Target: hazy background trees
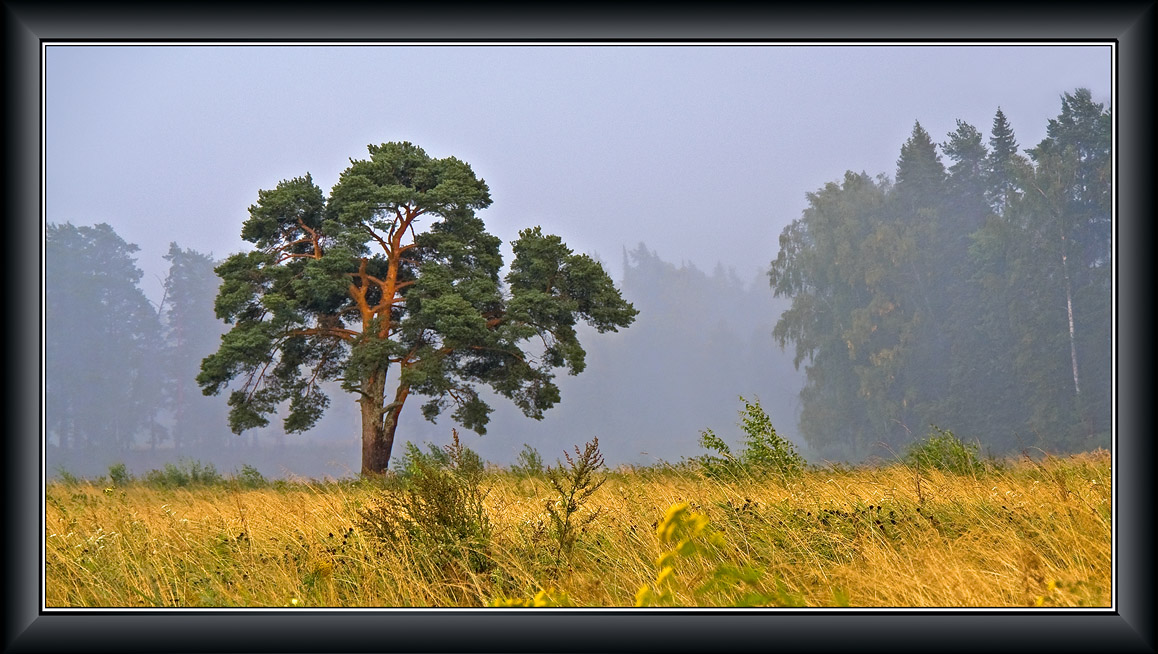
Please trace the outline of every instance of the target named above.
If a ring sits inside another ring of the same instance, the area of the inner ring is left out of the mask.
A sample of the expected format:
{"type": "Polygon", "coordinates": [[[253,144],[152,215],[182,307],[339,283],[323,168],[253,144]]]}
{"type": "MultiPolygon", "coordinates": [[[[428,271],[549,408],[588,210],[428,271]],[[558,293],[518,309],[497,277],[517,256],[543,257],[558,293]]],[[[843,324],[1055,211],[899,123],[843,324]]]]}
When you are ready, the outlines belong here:
{"type": "Polygon", "coordinates": [[[82,228],[68,223],[47,226],[45,237],[45,417],[48,442],[71,449],[89,451],[127,448],[141,442],[155,443],[165,436],[156,419],[163,373],[156,364],[161,357],[160,320],[138,285],[142,275],[131,254],[139,248],[122,240],[107,223],[82,228]]]}
{"type": "Polygon", "coordinates": [[[1081,89],[1063,96],[1061,114],[1049,123],[1046,139],[1020,156],[1014,133],[999,109],[987,144],[978,129],[961,121],[941,147],[950,164],[945,167],[930,137],[918,122],[901,149],[895,183],[849,172],[841,185],[831,183],[809,196],[809,207],[781,235],[781,248],[769,271],[775,295],[793,299],[774,332],[781,345],[792,345],[809,378],[802,393],[801,432],[808,443],[824,456],[854,459],[895,450],[937,425],[981,442],[996,455],[1034,446],[1057,451],[1108,446],[1111,412],[1111,125],[1109,112],[1081,89]]]}
{"type": "Polygon", "coordinates": [[[170,263],[169,273],[165,281],[161,312],[164,328],[163,356],[159,362],[164,370],[162,385],[164,405],[170,419],[172,443],[176,450],[210,450],[230,446],[235,440],[227,431],[215,428],[227,419],[227,406],[218,399],[204,396],[195,380],[204,357],[216,349],[225,330],[225,324],[215,317],[214,301],[220,281],[214,271],[216,263],[209,255],[180,247],[173,242],[165,259],[170,263]]]}
{"type": "Polygon", "coordinates": [[[486,437],[469,443],[490,460],[513,459],[524,443],[534,446],[551,462],[568,446],[597,438],[609,464],[627,462],[647,464],[662,460],[671,462],[703,453],[698,443],[700,431],[708,427],[730,442],[738,442],[739,395],[759,398],[780,434],[797,441],[796,416],[803,376],[792,367],[791,356],[775,346],[770,333],[779,311],[788,304],[769,295],[763,273],[753,268],[745,278],[720,264],[709,274],[689,262],[671,263],[642,243],[623,253],[622,295],[640,312],[631,328],[590,341],[585,375],[559,380],[564,400],[537,423],[518,421],[515,412],[497,410],[486,437]]]}
{"type": "Polygon", "coordinates": [[[218,284],[212,257],[172,244],[165,258],[171,264],[159,306],[150,303],[140,288],[142,273],[133,258],[138,246],[124,242],[108,224],[78,227],[69,223],[47,226],[45,240],[45,406],[49,472],[57,466],[72,470],[103,470],[109,463],[127,458],[135,451],[148,450],[197,457],[229,447],[228,431],[212,427],[225,420],[225,407],[201,394],[194,381],[202,357],[215,348],[224,327],[213,315],[213,300],[218,284]]]}
{"type": "MultiPolygon", "coordinates": [[[[670,461],[699,454],[698,433],[707,427],[734,443],[739,395],[759,398],[779,433],[797,442],[811,461],[888,457],[935,424],[1000,455],[1032,447],[1061,452],[1108,446],[1112,412],[1112,333],[1111,114],[1082,88],[1062,96],[1060,111],[1039,143],[1023,150],[1005,114],[997,108],[988,132],[960,121],[949,135],[931,135],[917,122],[900,149],[894,176],[850,172],[807,195],[808,206],[768,248],[775,258],[767,270],[733,270],[725,261],[705,271],[692,262],[671,262],[642,243],[623,249],[620,288],[640,313],[631,329],[589,340],[586,375],[559,379],[562,401],[537,422],[498,402],[485,437],[463,436],[487,460],[509,464],[527,442],[550,460],[597,435],[608,463],[670,461]]],[[[171,246],[164,299],[155,307],[143,295],[133,247],[106,225],[79,227],[67,224],[46,227],[45,388],[48,473],[61,466],[77,474],[100,475],[112,461],[125,460],[131,467],[158,467],[179,454],[215,462],[225,472],[248,462],[268,475],[349,476],[358,471],[358,405],[336,401],[313,431],[287,437],[279,427],[264,428],[243,438],[229,434],[224,400],[193,393],[197,362],[217,347],[224,326],[212,316],[217,279],[210,256],[171,246]]],[[[428,423],[417,410],[402,415],[398,432],[403,441],[446,443],[451,425],[428,423]]]]}

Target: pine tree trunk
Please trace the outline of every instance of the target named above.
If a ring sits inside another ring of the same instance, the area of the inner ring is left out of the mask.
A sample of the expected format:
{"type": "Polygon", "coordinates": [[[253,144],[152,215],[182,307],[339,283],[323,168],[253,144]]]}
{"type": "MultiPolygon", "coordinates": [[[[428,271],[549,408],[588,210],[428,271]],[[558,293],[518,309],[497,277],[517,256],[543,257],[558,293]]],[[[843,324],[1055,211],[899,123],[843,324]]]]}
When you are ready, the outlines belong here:
{"type": "Polygon", "coordinates": [[[383,405],[384,395],[384,374],[378,373],[363,383],[363,395],[359,401],[361,408],[362,434],[362,476],[371,476],[383,474],[387,470],[393,437],[393,428],[387,436],[383,421],[384,409],[383,405]]]}
{"type": "Polygon", "coordinates": [[[363,384],[364,395],[361,400],[362,426],[362,476],[381,475],[387,471],[400,413],[409,391],[408,385],[400,384],[396,392],[394,401],[384,406],[385,375],[380,375],[363,384]]]}

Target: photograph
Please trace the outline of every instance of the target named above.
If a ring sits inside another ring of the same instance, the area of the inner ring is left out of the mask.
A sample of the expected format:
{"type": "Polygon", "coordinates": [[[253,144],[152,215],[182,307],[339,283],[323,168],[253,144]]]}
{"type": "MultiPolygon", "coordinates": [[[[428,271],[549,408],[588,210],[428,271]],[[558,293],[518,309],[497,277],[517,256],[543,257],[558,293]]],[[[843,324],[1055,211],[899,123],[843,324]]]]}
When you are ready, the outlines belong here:
{"type": "Polygon", "coordinates": [[[1154,651],[1153,594],[1135,571],[1152,571],[1152,446],[1133,410],[1141,378],[1137,339],[1139,224],[1153,207],[1135,198],[1154,156],[1135,135],[1153,88],[1138,89],[1138,51],[1152,48],[1153,6],[1121,7],[1088,36],[984,28],[858,35],[703,28],[704,36],[604,27],[582,37],[515,25],[371,34],[290,20],[253,31],[111,21],[78,31],[23,6],[22,69],[8,63],[8,86],[38,93],[10,115],[18,219],[21,343],[10,355],[27,387],[13,394],[9,531],[21,534],[5,650],[220,651],[487,651],[808,651],[872,640],[888,651],[962,651],[1001,642],[1031,651],[1154,651]],[[1127,28],[1150,19],[1140,39],[1127,28]]]}

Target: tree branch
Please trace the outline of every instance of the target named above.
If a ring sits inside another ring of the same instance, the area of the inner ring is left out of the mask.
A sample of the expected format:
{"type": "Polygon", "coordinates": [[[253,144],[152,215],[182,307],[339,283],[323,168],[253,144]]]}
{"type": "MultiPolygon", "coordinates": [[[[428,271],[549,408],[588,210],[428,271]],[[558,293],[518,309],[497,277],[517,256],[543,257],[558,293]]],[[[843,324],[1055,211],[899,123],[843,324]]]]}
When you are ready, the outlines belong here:
{"type": "Polygon", "coordinates": [[[312,336],[331,336],[345,340],[358,336],[361,332],[338,327],[317,327],[291,331],[291,335],[312,336]]]}
{"type": "Polygon", "coordinates": [[[361,223],[361,226],[370,234],[372,238],[380,244],[384,252],[389,254],[390,248],[388,243],[368,225],[361,223]]]}

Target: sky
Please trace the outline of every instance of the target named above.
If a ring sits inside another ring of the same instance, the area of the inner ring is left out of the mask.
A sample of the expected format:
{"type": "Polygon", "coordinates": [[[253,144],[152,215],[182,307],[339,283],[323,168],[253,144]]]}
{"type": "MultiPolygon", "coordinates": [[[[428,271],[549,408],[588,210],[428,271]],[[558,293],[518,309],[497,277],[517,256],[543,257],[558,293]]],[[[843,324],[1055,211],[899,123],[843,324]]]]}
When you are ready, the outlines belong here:
{"type": "Polygon", "coordinates": [[[806,194],[842,177],[846,170],[893,176],[900,149],[918,120],[939,144],[963,119],[987,135],[998,106],[1005,112],[1023,149],[1044,139],[1047,120],[1059,114],[1061,94],[1086,86],[1098,102],[1111,106],[1111,51],[1109,45],[682,45],[658,45],[170,45],[49,45],[45,57],[45,222],[84,225],[107,222],[127,241],[138,245],[145,294],[159,302],[169,242],[219,257],[249,249],[238,234],[258,191],[307,173],[327,192],[351,159],[367,158],[366,145],[409,140],[436,157],[456,156],[488,182],[494,203],[480,214],[491,232],[509,244],[522,228],[537,225],[562,237],[574,250],[599,256],[616,279],[622,274],[622,250],[644,242],[662,258],[711,270],[720,262],[746,279],[775,259],[779,233],[806,208],[806,194]]]}
{"type": "MultiPolygon", "coordinates": [[[[110,224],[123,239],[138,246],[143,290],[153,303],[161,302],[170,242],[219,258],[250,249],[239,233],[259,190],[308,173],[326,193],[353,159],[367,158],[366,145],[410,140],[432,156],[465,160],[489,185],[494,205],[480,212],[490,231],[509,245],[523,228],[539,225],[580,252],[597,256],[617,281],[623,280],[623,252],[643,244],[661,260],[713,272],[719,265],[756,285],[777,253],[779,234],[807,207],[807,195],[851,171],[894,177],[900,150],[918,120],[938,144],[964,120],[987,135],[999,106],[1025,149],[1045,138],[1047,122],[1060,112],[1062,94],[1085,86],[1099,103],[1111,105],[1112,55],[1109,45],[681,45],[655,45],[274,45],[52,44],[45,50],[45,223],[110,224]]],[[[509,462],[520,443],[533,443],[548,455],[562,443],[578,443],[600,430],[608,460],[649,462],[654,449],[670,460],[696,452],[699,428],[727,429],[737,408],[706,394],[685,371],[687,352],[621,352],[631,338],[601,334],[587,346],[591,365],[579,378],[560,378],[564,401],[541,422],[525,420],[509,402],[498,401],[488,438],[469,440],[488,461],[509,462]],[[618,362],[641,356],[650,372],[619,369],[618,362]],[[610,378],[633,389],[609,399],[610,378]],[[647,381],[650,375],[668,376],[666,391],[647,381]]],[[[701,371],[719,397],[761,393],[784,434],[795,436],[791,414],[802,379],[770,339],[775,299],[765,285],[768,304],[705,321],[768,339],[759,381],[701,371]]],[[[312,435],[353,439],[336,469],[357,469],[357,416],[349,401],[337,398],[312,435]]],[[[428,425],[414,408],[403,414],[401,438],[444,442],[450,420],[428,425]]]]}

